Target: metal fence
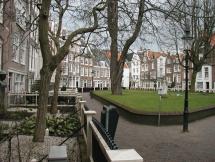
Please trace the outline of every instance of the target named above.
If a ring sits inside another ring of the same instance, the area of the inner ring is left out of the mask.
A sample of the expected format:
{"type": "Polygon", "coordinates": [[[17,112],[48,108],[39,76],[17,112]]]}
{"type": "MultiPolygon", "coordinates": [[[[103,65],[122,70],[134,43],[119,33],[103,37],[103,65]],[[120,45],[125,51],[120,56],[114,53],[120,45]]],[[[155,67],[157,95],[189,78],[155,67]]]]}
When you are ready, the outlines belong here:
{"type": "MultiPolygon", "coordinates": [[[[7,96],[8,106],[9,107],[30,107],[35,108],[38,106],[39,102],[39,94],[38,92],[30,93],[25,93],[27,92],[21,93],[13,93],[9,92],[7,96]]],[[[59,91],[58,94],[58,106],[63,107],[70,107],[75,106],[76,98],[77,93],[73,91],[59,91]]],[[[51,104],[51,102],[54,92],[52,91],[49,92],[48,102],[48,106],[52,105],[51,104]]]]}

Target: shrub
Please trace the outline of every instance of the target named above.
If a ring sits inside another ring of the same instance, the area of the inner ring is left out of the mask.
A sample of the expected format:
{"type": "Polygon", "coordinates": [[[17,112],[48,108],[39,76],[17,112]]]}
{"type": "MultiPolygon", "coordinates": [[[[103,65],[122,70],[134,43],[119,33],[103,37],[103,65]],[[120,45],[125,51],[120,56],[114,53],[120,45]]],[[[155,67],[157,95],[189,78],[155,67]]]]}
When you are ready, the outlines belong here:
{"type": "MultiPolygon", "coordinates": [[[[46,121],[47,127],[49,130],[49,135],[54,136],[58,136],[65,137],[71,135],[73,131],[77,129],[80,125],[79,121],[76,115],[70,115],[66,116],[62,116],[58,117],[52,116],[47,117],[46,121]]],[[[34,117],[28,118],[24,121],[18,129],[19,133],[20,134],[33,135],[36,123],[36,120],[35,115],[34,117]]]]}

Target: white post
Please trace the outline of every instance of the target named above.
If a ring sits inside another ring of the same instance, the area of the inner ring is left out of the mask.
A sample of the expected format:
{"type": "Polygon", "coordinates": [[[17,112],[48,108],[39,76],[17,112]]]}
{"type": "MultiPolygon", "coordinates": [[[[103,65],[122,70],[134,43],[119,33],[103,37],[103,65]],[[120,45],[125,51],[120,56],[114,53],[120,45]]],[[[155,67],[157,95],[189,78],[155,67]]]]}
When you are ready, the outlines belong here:
{"type": "Polygon", "coordinates": [[[96,114],[96,111],[85,111],[84,114],[86,115],[87,125],[87,133],[86,131],[87,137],[87,154],[90,159],[92,156],[92,129],[90,127],[90,123],[92,120],[92,116],[96,114]]]}
{"type": "Polygon", "coordinates": [[[49,136],[49,129],[47,127],[45,131],[45,136],[49,136]]]}
{"type": "Polygon", "coordinates": [[[84,103],[85,105],[86,101],[79,101],[79,107],[80,105],[79,109],[80,111],[80,115],[81,125],[85,124],[84,123],[84,114],[83,114],[85,109],[84,108],[84,103]]]}
{"type": "Polygon", "coordinates": [[[110,162],[142,162],[144,161],[142,157],[135,151],[137,150],[131,149],[121,149],[119,150],[107,150],[107,153],[110,159],[110,162]]]}
{"type": "Polygon", "coordinates": [[[37,162],[37,159],[33,159],[29,162],[37,162]]]}
{"type": "Polygon", "coordinates": [[[76,103],[80,103],[78,102],[82,100],[82,96],[77,96],[76,99],[76,103]]]}

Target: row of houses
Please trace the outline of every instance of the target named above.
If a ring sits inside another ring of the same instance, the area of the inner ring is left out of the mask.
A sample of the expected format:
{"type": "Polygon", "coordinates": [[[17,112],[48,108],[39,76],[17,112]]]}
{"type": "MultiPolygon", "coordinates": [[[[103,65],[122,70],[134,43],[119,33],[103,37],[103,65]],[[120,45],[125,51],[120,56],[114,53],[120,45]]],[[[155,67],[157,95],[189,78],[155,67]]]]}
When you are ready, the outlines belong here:
{"type": "MultiPolygon", "coordinates": [[[[134,55],[132,60],[130,64],[131,69],[130,74],[130,78],[131,86],[137,88],[147,88],[152,89],[156,87],[160,87],[164,81],[169,88],[184,89],[185,87],[185,81],[184,54],[182,53],[177,55],[173,55],[169,53],[160,52],[156,52],[149,50],[140,50],[134,55]]],[[[215,73],[214,60],[213,62],[209,62],[203,65],[201,69],[198,73],[196,78],[195,89],[201,91],[207,90],[215,88],[215,73]]],[[[190,84],[192,75],[192,63],[189,63],[190,70],[188,76],[188,84],[190,84]]]]}
{"type": "Polygon", "coordinates": [[[7,83],[6,91],[17,92],[30,91],[31,87],[35,80],[40,79],[39,72],[42,65],[42,59],[39,46],[38,39],[38,31],[36,30],[36,26],[33,22],[39,13],[39,11],[37,7],[33,1],[15,0],[9,0],[0,2],[0,70],[7,72],[6,84],[7,83]]]}
{"type": "MultiPolygon", "coordinates": [[[[17,93],[24,92],[31,92],[34,85],[37,84],[40,79],[40,70],[42,66],[42,58],[39,44],[38,39],[38,33],[37,26],[35,20],[39,13],[39,11],[34,0],[27,1],[23,0],[10,0],[6,1],[0,2],[0,71],[5,71],[7,75],[6,80],[7,85],[6,92],[13,92],[17,93]]],[[[81,47],[77,46],[71,47],[70,53],[66,56],[62,62],[63,67],[62,72],[61,86],[73,87],[92,87],[92,83],[96,87],[110,87],[110,71],[109,65],[107,61],[102,59],[96,59],[90,54],[85,54],[82,56],[78,56],[82,51],[81,47]]],[[[50,22],[50,29],[55,27],[53,22],[50,22]]],[[[51,82],[54,83],[55,76],[53,75],[51,82]]],[[[62,30],[62,36],[64,33],[62,30]]]]}
{"type": "MultiPolygon", "coordinates": [[[[10,0],[0,4],[0,70],[7,72],[7,76],[6,80],[7,84],[6,92],[31,92],[32,88],[36,81],[40,80],[40,70],[42,66],[42,59],[38,39],[38,31],[33,22],[37,16],[39,12],[37,7],[33,1],[17,0],[16,1],[10,0]]],[[[125,63],[122,83],[122,87],[129,88],[151,88],[160,87],[163,81],[167,82],[168,87],[184,89],[185,71],[179,60],[184,58],[183,53],[178,56],[162,52],[156,52],[149,50],[140,50],[133,54],[133,58],[125,63]]],[[[81,55],[83,49],[79,46],[72,46],[69,53],[62,62],[62,69],[61,86],[72,87],[70,88],[81,87],[106,87],[110,88],[110,53],[107,51],[102,51],[97,54],[93,53],[88,45],[86,48],[87,50],[81,55]]],[[[214,89],[215,85],[215,70],[213,64],[208,63],[203,66],[201,70],[197,75],[196,82],[196,90],[214,89]]],[[[189,79],[190,81],[192,72],[190,69],[189,79]]],[[[54,75],[52,78],[52,82],[54,82],[54,75]]],[[[191,63],[189,67],[193,67],[191,63]]]]}

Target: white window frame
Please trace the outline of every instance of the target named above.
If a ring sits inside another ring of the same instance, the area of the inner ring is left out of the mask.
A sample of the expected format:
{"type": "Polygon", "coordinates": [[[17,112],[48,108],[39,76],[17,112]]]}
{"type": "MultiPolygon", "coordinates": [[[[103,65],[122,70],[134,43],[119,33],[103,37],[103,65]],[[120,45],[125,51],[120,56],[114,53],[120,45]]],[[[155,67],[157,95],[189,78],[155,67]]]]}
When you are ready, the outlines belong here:
{"type": "Polygon", "coordinates": [[[154,63],[153,61],[152,63],[152,69],[154,69],[155,68],[154,63]]]}
{"type": "Polygon", "coordinates": [[[20,39],[19,34],[15,33],[13,35],[13,49],[12,53],[13,51],[12,55],[12,59],[13,61],[18,63],[19,61],[19,45],[20,39]]]}
{"type": "Polygon", "coordinates": [[[26,61],[25,62],[26,50],[26,44],[24,40],[23,43],[22,41],[20,45],[19,49],[20,47],[19,52],[19,62],[23,65],[25,65],[26,61]]]}
{"type": "Polygon", "coordinates": [[[209,69],[210,68],[206,67],[204,68],[205,72],[204,74],[205,78],[209,78],[209,69]],[[207,70],[206,71],[206,69],[207,69],[207,70]]]}

